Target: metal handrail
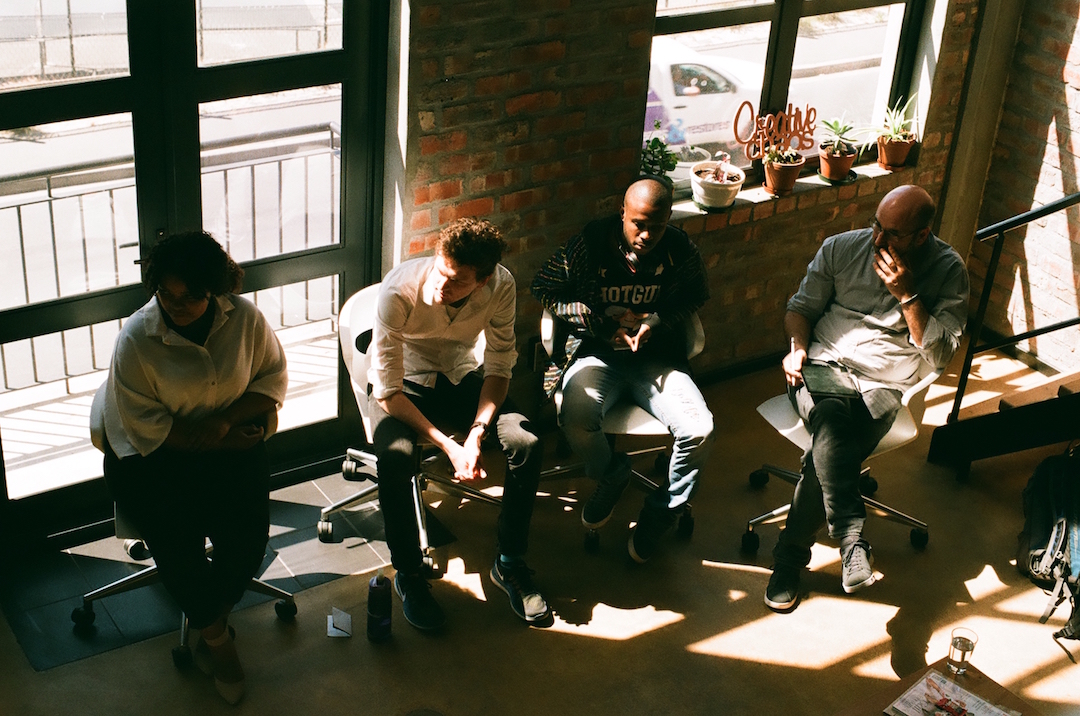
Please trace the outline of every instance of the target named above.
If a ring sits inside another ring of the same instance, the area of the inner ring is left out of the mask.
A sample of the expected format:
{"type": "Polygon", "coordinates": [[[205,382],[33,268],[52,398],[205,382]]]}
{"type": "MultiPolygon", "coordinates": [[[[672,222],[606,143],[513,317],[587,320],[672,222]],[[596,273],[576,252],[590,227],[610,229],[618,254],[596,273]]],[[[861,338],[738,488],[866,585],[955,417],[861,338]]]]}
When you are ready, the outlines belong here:
{"type": "Polygon", "coordinates": [[[1028,339],[1080,324],[1080,317],[1066,320],[1009,337],[978,344],[984,325],[985,315],[1004,243],[1005,233],[1062,210],[1080,204],[1080,193],[1075,193],[979,230],[975,234],[975,241],[985,242],[993,238],[994,244],[983,285],[978,308],[969,325],[969,339],[963,367],[960,374],[951,412],[946,422],[953,423],[958,419],[961,405],[975,354],[1012,345],[1028,339]]]}

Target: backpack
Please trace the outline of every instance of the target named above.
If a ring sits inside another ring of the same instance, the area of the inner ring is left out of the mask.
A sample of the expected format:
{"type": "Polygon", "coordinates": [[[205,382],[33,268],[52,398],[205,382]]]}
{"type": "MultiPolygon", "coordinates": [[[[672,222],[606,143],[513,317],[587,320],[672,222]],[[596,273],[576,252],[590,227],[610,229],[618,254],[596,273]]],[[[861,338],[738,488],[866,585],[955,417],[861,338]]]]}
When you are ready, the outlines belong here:
{"type": "Polygon", "coordinates": [[[1075,664],[1075,659],[1059,639],[1080,639],[1080,610],[1076,609],[1080,576],[1080,452],[1071,446],[1064,454],[1048,457],[1040,463],[1023,491],[1024,527],[1018,536],[1017,569],[1035,584],[1050,592],[1050,599],[1038,622],[1045,623],[1061,603],[1068,597],[1073,613],[1064,628],[1054,633],[1053,638],[1075,664]]]}

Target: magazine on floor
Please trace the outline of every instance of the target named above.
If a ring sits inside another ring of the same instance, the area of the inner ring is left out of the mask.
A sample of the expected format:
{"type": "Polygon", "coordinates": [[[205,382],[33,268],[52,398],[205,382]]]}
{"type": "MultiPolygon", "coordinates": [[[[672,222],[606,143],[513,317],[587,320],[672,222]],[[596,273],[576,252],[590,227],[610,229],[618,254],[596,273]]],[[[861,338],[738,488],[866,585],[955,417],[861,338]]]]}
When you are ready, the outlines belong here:
{"type": "Polygon", "coordinates": [[[931,670],[898,699],[882,712],[887,716],[1008,716],[1013,713],[992,705],[948,679],[937,670],[931,670]]]}

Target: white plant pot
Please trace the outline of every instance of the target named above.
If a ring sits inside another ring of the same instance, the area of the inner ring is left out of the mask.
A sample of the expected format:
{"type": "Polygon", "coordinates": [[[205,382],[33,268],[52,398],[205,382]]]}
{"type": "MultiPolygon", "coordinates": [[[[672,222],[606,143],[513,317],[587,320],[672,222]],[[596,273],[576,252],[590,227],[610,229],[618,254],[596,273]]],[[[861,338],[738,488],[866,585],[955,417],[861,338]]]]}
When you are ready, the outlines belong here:
{"type": "Polygon", "coordinates": [[[694,201],[703,206],[711,208],[722,208],[732,205],[745,180],[745,173],[737,167],[728,164],[725,169],[726,173],[737,174],[740,179],[736,182],[729,182],[721,183],[714,180],[704,179],[697,173],[702,170],[714,170],[720,163],[713,161],[706,161],[697,163],[691,167],[690,175],[692,194],[694,201]]]}

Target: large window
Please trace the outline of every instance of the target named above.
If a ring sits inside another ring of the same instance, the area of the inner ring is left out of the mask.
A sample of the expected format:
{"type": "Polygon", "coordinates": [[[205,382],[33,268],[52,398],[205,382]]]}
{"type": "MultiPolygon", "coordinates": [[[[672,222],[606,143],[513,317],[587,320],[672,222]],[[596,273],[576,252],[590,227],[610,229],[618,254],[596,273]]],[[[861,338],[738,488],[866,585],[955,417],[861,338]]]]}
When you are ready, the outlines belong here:
{"type": "MultiPolygon", "coordinates": [[[[758,115],[808,107],[816,108],[819,136],[822,120],[842,118],[859,128],[877,126],[887,105],[906,95],[910,84],[912,61],[925,0],[658,0],[645,128],[647,137],[659,120],[661,133],[675,148],[693,146],[705,152],[727,151],[742,167],[751,165],[735,139],[737,130],[745,137],[744,127],[734,127],[736,112],[743,101],[750,101],[758,115]]],[[[816,156],[816,148],[804,152],[816,156]]]]}
{"type": "Polygon", "coordinates": [[[113,344],[124,319],[146,301],[139,267],[161,236],[201,228],[211,232],[245,268],[244,290],[270,320],[284,346],[290,367],[290,385],[270,454],[279,473],[293,475],[302,464],[339,453],[345,434],[361,430],[341,401],[353,399],[337,357],[336,318],[340,300],[374,278],[379,256],[370,206],[379,192],[372,163],[383,108],[371,81],[382,74],[386,21],[380,2],[320,0],[156,0],[10,0],[0,12],[0,310],[0,525],[45,536],[110,512],[101,477],[101,456],[89,442],[88,419],[92,397],[107,375],[113,344]]]}

